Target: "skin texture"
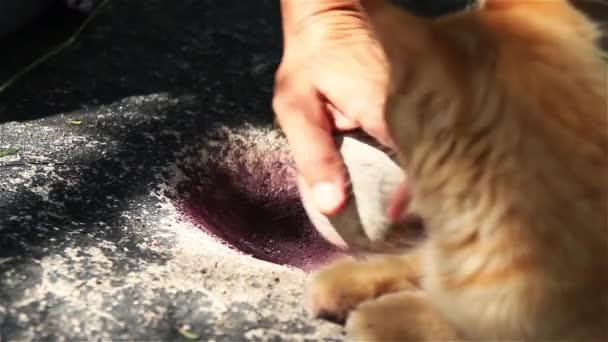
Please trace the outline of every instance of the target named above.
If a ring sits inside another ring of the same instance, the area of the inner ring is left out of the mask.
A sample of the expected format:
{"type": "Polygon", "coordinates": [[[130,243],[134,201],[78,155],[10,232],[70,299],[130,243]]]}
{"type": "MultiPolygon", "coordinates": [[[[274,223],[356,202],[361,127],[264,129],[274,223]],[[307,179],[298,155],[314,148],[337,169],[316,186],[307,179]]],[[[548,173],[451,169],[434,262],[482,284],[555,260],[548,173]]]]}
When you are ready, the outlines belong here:
{"type": "Polygon", "coordinates": [[[349,183],[343,161],[333,140],[332,133],[360,128],[386,145],[392,145],[383,118],[388,91],[389,75],[387,58],[370,25],[369,20],[359,0],[296,1],[292,0],[281,0],[284,38],[284,53],[276,75],[273,105],[278,121],[291,146],[296,166],[302,179],[300,183],[306,187],[304,191],[311,194],[311,199],[322,213],[332,215],[340,211],[344,206],[349,183]]]}
{"type": "Polygon", "coordinates": [[[566,1],[486,0],[479,9],[432,20],[417,18],[383,2],[370,0],[363,3],[390,61],[391,86],[386,115],[388,126],[411,182],[411,209],[424,217],[429,238],[414,251],[401,255],[381,255],[368,260],[342,259],[313,273],[307,286],[307,306],[312,315],[346,321],[347,335],[353,340],[378,341],[431,340],[608,341],[608,156],[608,136],[606,68],[595,42],[599,35],[593,24],[566,1]]]}

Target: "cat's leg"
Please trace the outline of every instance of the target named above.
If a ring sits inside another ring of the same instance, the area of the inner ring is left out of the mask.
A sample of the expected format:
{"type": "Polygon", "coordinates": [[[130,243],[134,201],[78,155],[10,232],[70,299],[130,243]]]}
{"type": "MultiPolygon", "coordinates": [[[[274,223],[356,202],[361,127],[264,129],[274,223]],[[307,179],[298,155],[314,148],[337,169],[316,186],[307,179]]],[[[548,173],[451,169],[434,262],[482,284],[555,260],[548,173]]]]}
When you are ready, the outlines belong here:
{"type": "Polygon", "coordinates": [[[380,296],[384,294],[409,289],[416,289],[421,275],[421,267],[422,249],[419,247],[412,252],[401,255],[387,255],[375,256],[365,260],[359,260],[352,258],[345,258],[328,265],[311,275],[306,288],[306,306],[310,313],[315,317],[323,318],[341,322],[345,320],[349,311],[353,310],[360,303],[380,296]]]}
{"type": "Polygon", "coordinates": [[[424,291],[420,290],[406,290],[396,293],[388,294],[379,298],[362,303],[348,317],[346,324],[346,330],[349,340],[356,341],[458,341],[458,335],[433,307],[424,291]]]}

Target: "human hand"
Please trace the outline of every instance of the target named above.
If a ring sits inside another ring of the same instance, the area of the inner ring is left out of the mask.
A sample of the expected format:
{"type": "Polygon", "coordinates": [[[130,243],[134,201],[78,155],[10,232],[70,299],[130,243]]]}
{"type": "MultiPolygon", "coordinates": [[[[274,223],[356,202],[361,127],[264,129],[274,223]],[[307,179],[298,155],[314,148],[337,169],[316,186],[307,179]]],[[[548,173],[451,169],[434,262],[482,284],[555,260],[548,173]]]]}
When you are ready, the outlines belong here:
{"type": "Polygon", "coordinates": [[[332,132],[360,128],[385,145],[392,146],[384,121],[384,107],[388,96],[389,78],[389,64],[381,45],[374,34],[359,0],[306,1],[282,0],[284,51],[282,61],[277,71],[273,104],[277,119],[291,146],[296,166],[301,176],[299,184],[303,196],[310,196],[320,211],[327,215],[337,214],[344,204],[348,182],[345,167],[332,137],[332,132]]]}

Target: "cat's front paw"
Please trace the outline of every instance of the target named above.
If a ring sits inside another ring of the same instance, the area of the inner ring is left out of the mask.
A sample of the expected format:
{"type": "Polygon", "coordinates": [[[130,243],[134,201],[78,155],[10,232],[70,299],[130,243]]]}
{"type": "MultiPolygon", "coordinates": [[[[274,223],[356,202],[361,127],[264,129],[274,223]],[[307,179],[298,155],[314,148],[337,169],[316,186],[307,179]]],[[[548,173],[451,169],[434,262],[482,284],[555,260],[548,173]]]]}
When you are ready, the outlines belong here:
{"type": "Polygon", "coordinates": [[[419,290],[406,290],[401,292],[386,295],[374,300],[368,301],[360,305],[350,314],[346,323],[346,332],[349,340],[358,341],[417,341],[458,341],[459,337],[449,324],[434,309],[424,292],[419,290]]]}
{"type": "Polygon", "coordinates": [[[336,262],[322,268],[311,275],[307,284],[305,297],[307,310],[313,317],[326,319],[340,323],[344,322],[349,311],[353,309],[361,302],[374,297],[373,289],[368,282],[364,281],[365,276],[361,274],[363,265],[353,259],[348,258],[336,262]]]}
{"type": "Polygon", "coordinates": [[[322,268],[310,276],[306,290],[306,306],[308,311],[313,317],[325,319],[340,323],[345,321],[349,312],[357,307],[360,303],[377,297],[383,294],[413,287],[403,278],[398,276],[383,267],[383,262],[358,261],[352,258],[345,258],[322,268]]]}

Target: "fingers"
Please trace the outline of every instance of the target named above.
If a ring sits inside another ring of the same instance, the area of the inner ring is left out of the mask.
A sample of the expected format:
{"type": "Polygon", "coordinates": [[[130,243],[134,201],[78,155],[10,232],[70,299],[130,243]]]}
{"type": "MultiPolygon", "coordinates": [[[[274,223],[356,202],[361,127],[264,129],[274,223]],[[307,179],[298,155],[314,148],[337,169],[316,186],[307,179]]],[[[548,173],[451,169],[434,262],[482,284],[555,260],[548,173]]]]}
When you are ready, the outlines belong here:
{"type": "Polygon", "coordinates": [[[311,205],[312,194],[311,189],[301,176],[297,176],[297,183],[303,205],[307,212],[317,231],[330,243],[342,249],[347,249],[348,245],[332,225],[330,221],[326,217],[317,215],[319,214],[314,211],[318,211],[318,208],[311,212],[312,207],[316,208],[316,205],[311,205]]]}
{"type": "Polygon", "coordinates": [[[386,95],[383,91],[377,98],[376,102],[353,103],[349,112],[359,118],[359,123],[366,133],[373,137],[386,147],[394,148],[395,146],[389,134],[385,119],[385,100],[386,95]]]}
{"type": "Polygon", "coordinates": [[[381,45],[375,38],[363,16],[356,11],[327,11],[317,15],[310,25],[299,31],[286,32],[285,39],[291,43],[286,44],[282,60],[275,81],[275,93],[273,104],[278,122],[288,139],[298,171],[311,191],[313,201],[321,212],[327,215],[336,214],[346,202],[347,172],[332,135],[333,130],[347,131],[360,127],[379,141],[389,146],[393,145],[387,133],[384,121],[384,107],[386,100],[389,75],[388,63],[381,45]]]}
{"type": "MultiPolygon", "coordinates": [[[[388,94],[388,78],[385,64],[381,61],[383,57],[370,58],[370,63],[358,62],[344,63],[329,71],[319,75],[318,85],[320,91],[329,101],[332,105],[330,109],[338,129],[347,130],[360,127],[367,133],[384,145],[394,147],[392,140],[389,135],[384,118],[388,94]],[[344,70],[338,69],[343,66],[344,70]]],[[[365,61],[365,57],[359,58],[365,61]]]]}
{"type": "Polygon", "coordinates": [[[326,111],[330,114],[329,117],[333,120],[333,124],[334,128],[340,131],[348,131],[360,127],[359,123],[355,120],[347,116],[337,109],[335,106],[328,102],[326,102],[326,111]]]}
{"type": "Polygon", "coordinates": [[[319,211],[327,215],[334,215],[343,207],[346,197],[346,173],[344,163],[336,147],[332,134],[332,124],[325,110],[325,105],[314,88],[300,85],[297,89],[289,89],[287,84],[277,81],[273,105],[278,121],[290,144],[297,169],[311,190],[312,197],[319,211]]]}
{"type": "MultiPolygon", "coordinates": [[[[389,134],[384,117],[386,92],[382,89],[370,89],[363,92],[371,95],[359,97],[355,95],[348,96],[348,93],[338,93],[332,99],[336,105],[343,109],[344,114],[334,112],[336,127],[343,130],[348,130],[360,127],[368,134],[387,147],[394,148],[394,144],[389,134]],[[342,120],[342,117],[346,118],[351,121],[342,120]]],[[[350,94],[356,94],[361,93],[360,89],[353,89],[350,94]]]]}

